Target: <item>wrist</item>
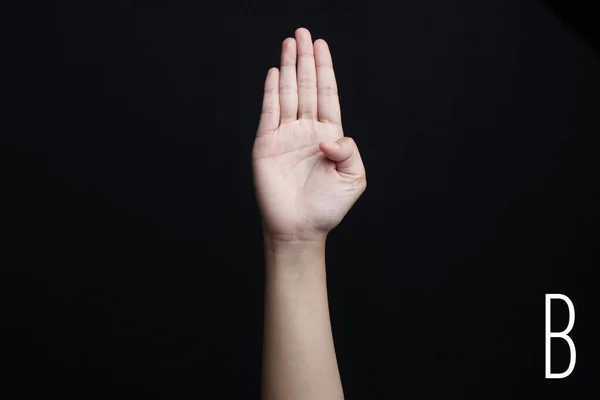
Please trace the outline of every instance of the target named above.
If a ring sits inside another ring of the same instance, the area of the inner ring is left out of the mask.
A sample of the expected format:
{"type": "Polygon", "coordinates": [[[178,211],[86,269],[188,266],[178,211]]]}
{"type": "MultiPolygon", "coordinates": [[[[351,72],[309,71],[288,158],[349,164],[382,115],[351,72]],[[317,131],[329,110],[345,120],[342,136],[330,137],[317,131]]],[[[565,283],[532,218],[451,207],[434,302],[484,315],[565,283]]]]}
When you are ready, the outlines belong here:
{"type": "Polygon", "coordinates": [[[271,235],[265,233],[264,238],[265,258],[268,275],[300,277],[298,276],[313,275],[322,275],[325,270],[325,257],[326,235],[312,239],[296,239],[292,240],[288,239],[275,238],[271,235]]]}
{"type": "Polygon", "coordinates": [[[285,256],[301,255],[309,253],[317,253],[324,252],[326,241],[326,236],[309,240],[307,239],[281,239],[275,238],[269,234],[265,234],[264,239],[265,248],[268,253],[285,256]]]}

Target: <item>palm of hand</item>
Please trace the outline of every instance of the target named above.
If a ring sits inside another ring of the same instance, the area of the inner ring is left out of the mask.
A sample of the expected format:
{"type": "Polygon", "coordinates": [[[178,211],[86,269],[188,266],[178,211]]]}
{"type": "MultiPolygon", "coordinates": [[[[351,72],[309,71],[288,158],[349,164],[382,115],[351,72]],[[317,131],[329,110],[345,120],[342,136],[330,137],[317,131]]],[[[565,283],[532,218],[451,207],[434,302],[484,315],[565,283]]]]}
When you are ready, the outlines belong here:
{"type": "Polygon", "coordinates": [[[366,187],[364,169],[354,142],[349,138],[344,138],[341,122],[337,90],[329,50],[326,43],[320,39],[313,45],[309,31],[300,28],[296,33],[296,39],[286,39],[283,44],[281,72],[274,68],[270,70],[266,80],[262,115],[253,150],[253,170],[257,197],[265,228],[269,234],[288,240],[307,239],[324,235],[338,224],[366,187]],[[298,59],[298,69],[296,78],[296,59],[298,59]],[[334,147],[337,141],[342,148],[334,147]]]}

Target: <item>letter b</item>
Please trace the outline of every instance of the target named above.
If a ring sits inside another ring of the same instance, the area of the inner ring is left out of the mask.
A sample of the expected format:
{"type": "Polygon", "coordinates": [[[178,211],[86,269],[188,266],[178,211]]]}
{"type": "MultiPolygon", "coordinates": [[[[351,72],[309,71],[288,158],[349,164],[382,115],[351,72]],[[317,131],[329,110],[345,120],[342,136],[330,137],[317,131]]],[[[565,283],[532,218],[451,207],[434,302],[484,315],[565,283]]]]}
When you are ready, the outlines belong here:
{"type": "Polygon", "coordinates": [[[575,319],[575,312],[573,303],[568,297],[562,294],[545,294],[545,314],[546,318],[545,323],[545,375],[546,379],[561,379],[570,375],[574,369],[576,360],[576,349],[572,338],[568,336],[574,325],[575,319]],[[551,338],[563,338],[567,343],[570,350],[570,361],[567,370],[561,373],[551,373],[551,338]],[[565,330],[561,332],[551,332],[551,299],[563,300],[568,305],[569,317],[568,324],[565,330]]]}

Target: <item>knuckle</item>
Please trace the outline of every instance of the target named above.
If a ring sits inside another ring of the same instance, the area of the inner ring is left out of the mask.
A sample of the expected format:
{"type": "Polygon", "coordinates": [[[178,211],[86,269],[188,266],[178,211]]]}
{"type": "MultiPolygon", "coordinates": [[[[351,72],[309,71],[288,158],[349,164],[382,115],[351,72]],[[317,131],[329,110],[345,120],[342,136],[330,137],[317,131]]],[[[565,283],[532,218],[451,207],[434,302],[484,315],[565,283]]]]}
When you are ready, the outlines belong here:
{"type": "Polygon", "coordinates": [[[302,79],[298,79],[298,88],[307,89],[312,89],[316,87],[316,80],[312,79],[304,78],[300,78],[302,79]]]}
{"type": "Polygon", "coordinates": [[[356,147],[356,143],[354,139],[351,137],[343,137],[345,138],[341,139],[349,145],[356,147]]]}
{"type": "Polygon", "coordinates": [[[303,110],[299,112],[301,118],[304,119],[313,119],[316,117],[316,113],[315,113],[311,110],[303,110]]]}
{"type": "Polygon", "coordinates": [[[319,95],[328,96],[334,96],[338,95],[338,91],[336,87],[332,86],[322,86],[318,88],[318,93],[319,95]]]}
{"type": "Polygon", "coordinates": [[[288,85],[281,85],[279,89],[281,94],[295,94],[297,93],[297,89],[296,86],[288,85]]]}
{"type": "Polygon", "coordinates": [[[341,127],[341,122],[338,120],[334,120],[322,117],[321,118],[320,116],[319,121],[325,124],[329,124],[336,125],[340,127],[341,127]]]}
{"type": "Polygon", "coordinates": [[[332,62],[324,62],[322,61],[318,63],[317,62],[316,67],[318,69],[333,69],[333,65],[332,62]]]}
{"type": "Polygon", "coordinates": [[[273,106],[264,106],[261,111],[263,115],[264,114],[273,114],[277,112],[277,107],[273,106]]]}

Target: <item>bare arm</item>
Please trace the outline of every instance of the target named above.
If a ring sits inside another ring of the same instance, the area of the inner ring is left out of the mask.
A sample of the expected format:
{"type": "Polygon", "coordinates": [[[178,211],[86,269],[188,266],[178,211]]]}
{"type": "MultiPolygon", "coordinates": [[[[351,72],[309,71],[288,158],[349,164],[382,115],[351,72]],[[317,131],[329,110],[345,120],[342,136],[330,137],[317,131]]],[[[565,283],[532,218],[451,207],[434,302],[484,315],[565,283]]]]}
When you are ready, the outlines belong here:
{"type": "Polygon", "coordinates": [[[355,141],[343,134],[335,74],[328,44],[323,40],[312,41],[310,32],[300,27],[294,37],[283,41],[280,68],[270,68],[265,82],[263,106],[252,155],[253,177],[264,229],[266,264],[265,320],[262,388],[264,400],[342,400],[343,394],[334,348],[328,309],[325,262],[325,244],[328,233],[337,226],[366,188],[365,170],[355,141]]]}
{"type": "Polygon", "coordinates": [[[267,238],[265,245],[266,266],[265,315],[263,361],[263,400],[287,399],[340,400],[344,398],[336,359],[328,310],[325,264],[325,240],[308,244],[304,243],[280,246],[271,244],[267,238]]]}

